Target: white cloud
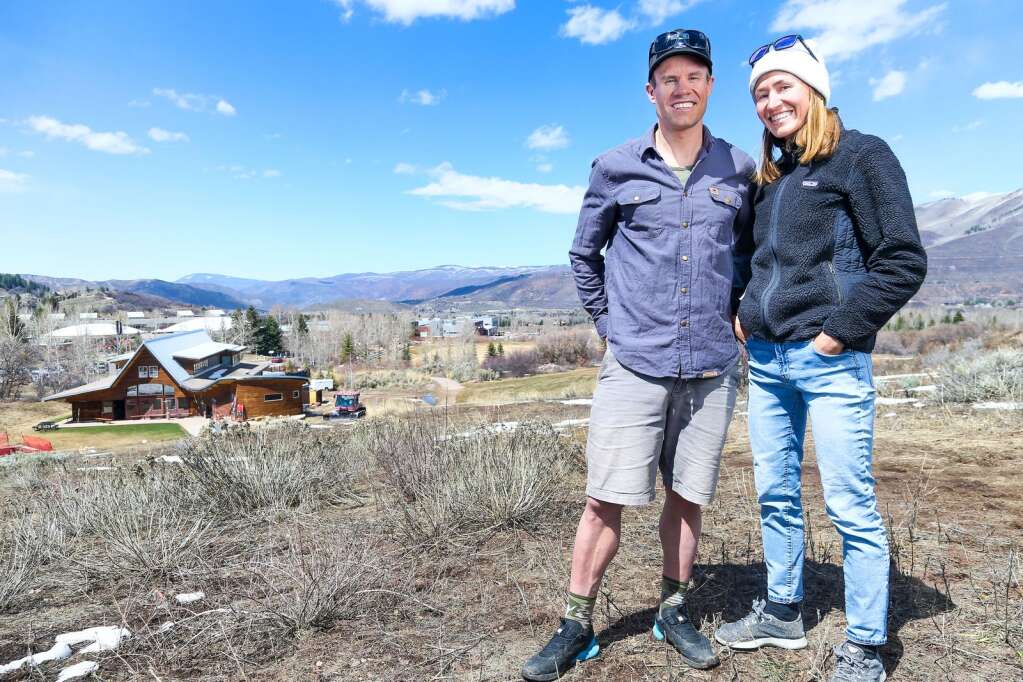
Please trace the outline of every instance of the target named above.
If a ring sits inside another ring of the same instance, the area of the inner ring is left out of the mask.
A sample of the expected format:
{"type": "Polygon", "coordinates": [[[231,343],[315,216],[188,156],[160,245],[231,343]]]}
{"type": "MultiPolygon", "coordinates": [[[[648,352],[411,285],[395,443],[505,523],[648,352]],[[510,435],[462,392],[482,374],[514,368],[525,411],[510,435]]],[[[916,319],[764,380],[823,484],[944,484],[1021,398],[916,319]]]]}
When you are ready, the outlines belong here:
{"type": "Polygon", "coordinates": [[[399,97],[399,102],[416,104],[422,106],[434,106],[440,103],[442,99],[447,95],[446,90],[441,90],[436,92],[432,92],[427,89],[422,89],[415,91],[411,91],[407,89],[403,89],[399,97]]]}
{"type": "Polygon", "coordinates": [[[49,137],[77,142],[92,150],[118,155],[141,154],[148,154],[149,150],[138,145],[124,132],[96,132],[82,124],[65,124],[51,117],[41,116],[32,116],[27,122],[30,128],[49,137]]]}
{"type": "Polygon", "coordinates": [[[179,108],[191,111],[202,111],[206,106],[208,98],[203,95],[199,95],[191,93],[178,93],[175,89],[161,88],[155,88],[151,91],[155,96],[164,97],[170,101],[179,108]]]}
{"type": "Polygon", "coordinates": [[[262,170],[251,168],[238,164],[223,166],[218,166],[216,170],[227,173],[236,179],[245,180],[260,178],[268,179],[280,177],[283,174],[278,169],[266,169],[262,170]]]}
{"type": "Polygon", "coordinates": [[[902,93],[905,87],[907,80],[906,72],[896,70],[892,70],[885,74],[882,78],[878,79],[871,78],[869,81],[870,85],[874,87],[873,100],[878,101],[895,96],[902,93]]]}
{"type": "Polygon", "coordinates": [[[617,40],[626,32],[635,27],[635,22],[626,19],[616,10],[606,10],[588,4],[568,9],[569,20],[560,27],[560,34],[565,37],[576,38],[585,44],[599,45],[617,40]]]}
{"type": "Polygon", "coordinates": [[[976,88],[972,93],[974,97],[984,100],[1016,98],[1023,98],[1023,81],[1010,82],[1008,81],[999,81],[997,82],[986,82],[976,88]]]}
{"type": "Polygon", "coordinates": [[[18,152],[18,156],[27,159],[31,159],[35,157],[35,152],[31,150],[27,150],[18,152]]]}
{"type": "Polygon", "coordinates": [[[457,210],[474,211],[483,211],[516,208],[528,208],[547,213],[564,214],[576,214],[579,210],[585,190],[583,186],[547,185],[517,182],[500,178],[464,175],[456,171],[450,163],[446,162],[429,171],[434,181],[425,186],[410,190],[409,194],[438,200],[443,205],[457,210]]]}
{"type": "Polygon", "coordinates": [[[277,169],[265,169],[262,173],[262,177],[267,178],[277,178],[281,176],[281,171],[277,169]]]}
{"type": "Polygon", "coordinates": [[[638,11],[653,25],[658,25],[669,17],[679,14],[689,9],[700,2],[700,0],[640,0],[638,7],[638,11]]]}
{"type": "Polygon", "coordinates": [[[147,100],[142,100],[134,99],[128,102],[128,107],[139,108],[145,108],[151,106],[151,103],[147,100]]]}
{"type": "Polygon", "coordinates": [[[21,191],[26,183],[29,177],[28,175],[7,170],[0,169],[0,191],[7,191],[14,192],[21,191]]]}
{"type": "Polygon", "coordinates": [[[929,192],[929,197],[933,199],[939,199],[950,198],[954,196],[954,193],[949,190],[944,189],[932,190],[934,191],[929,192]]]}
{"type": "Polygon", "coordinates": [[[415,166],[411,164],[403,162],[400,162],[395,165],[393,172],[396,174],[414,174],[418,171],[415,166]]]}
{"type": "Polygon", "coordinates": [[[549,173],[553,171],[553,164],[548,162],[537,164],[536,169],[537,171],[544,174],[549,173]]]}
{"type": "Polygon", "coordinates": [[[216,104],[216,111],[221,114],[230,117],[235,116],[237,112],[234,106],[225,100],[223,99],[219,99],[216,104]]]}
{"type": "Polygon", "coordinates": [[[148,130],[148,135],[153,141],[160,142],[186,142],[190,141],[188,135],[182,132],[178,132],[168,131],[157,127],[153,127],[148,130]]]}
{"type": "MultiPolygon", "coordinates": [[[[447,18],[468,21],[501,15],[515,8],[515,0],[358,0],[364,5],[384,17],[385,21],[409,25],[421,18],[447,18]]],[[[334,0],[342,10],[342,21],[349,21],[353,15],[356,0],[334,0]]]]}
{"type": "Polygon", "coordinates": [[[212,109],[225,116],[233,116],[237,113],[235,107],[219,96],[193,93],[179,93],[175,89],[165,88],[154,88],[152,91],[153,95],[165,98],[181,109],[189,111],[202,112],[212,109]]]}
{"type": "Polygon", "coordinates": [[[961,133],[975,130],[983,125],[984,121],[981,119],[977,119],[962,125],[955,125],[951,128],[953,133],[961,133]]]}
{"type": "Polygon", "coordinates": [[[565,148],[569,145],[569,136],[561,125],[550,124],[541,126],[533,131],[528,137],[526,143],[530,149],[534,149],[547,151],[565,148]]]}
{"type": "Polygon", "coordinates": [[[931,5],[917,12],[907,12],[903,7],[907,0],[787,0],[770,27],[773,33],[802,32],[812,39],[811,45],[815,53],[835,62],[846,60],[871,47],[889,42],[901,37],[937,27],[939,19],[947,7],[946,3],[931,5]]]}

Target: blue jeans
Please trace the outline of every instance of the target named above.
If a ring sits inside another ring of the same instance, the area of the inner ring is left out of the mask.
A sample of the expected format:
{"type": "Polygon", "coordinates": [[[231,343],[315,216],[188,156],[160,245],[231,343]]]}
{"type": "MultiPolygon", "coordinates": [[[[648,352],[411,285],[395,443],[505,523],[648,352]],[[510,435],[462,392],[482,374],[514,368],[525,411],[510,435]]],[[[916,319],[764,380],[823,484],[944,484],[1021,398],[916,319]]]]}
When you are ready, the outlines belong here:
{"type": "Polygon", "coordinates": [[[804,524],[801,497],[801,470],[806,422],[809,413],[827,514],[842,538],[847,637],[859,644],[874,645],[886,643],[889,576],[889,549],[883,521],[877,510],[872,469],[874,390],[870,354],[848,350],[836,356],[822,355],[807,341],[778,344],[752,338],[747,341],[750,372],[749,397],[749,429],[761,518],[769,598],[778,603],[791,603],[803,600],[804,524]]]}

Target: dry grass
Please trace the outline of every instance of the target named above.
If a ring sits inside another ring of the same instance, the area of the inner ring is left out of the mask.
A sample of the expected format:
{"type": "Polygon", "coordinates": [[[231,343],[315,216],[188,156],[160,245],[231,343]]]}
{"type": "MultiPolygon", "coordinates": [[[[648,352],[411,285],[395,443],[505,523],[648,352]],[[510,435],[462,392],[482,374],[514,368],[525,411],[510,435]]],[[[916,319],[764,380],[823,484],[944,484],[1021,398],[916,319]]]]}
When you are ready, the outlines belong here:
{"type": "Polygon", "coordinates": [[[458,395],[458,403],[495,405],[523,401],[550,400],[579,398],[592,396],[596,384],[597,368],[584,368],[571,371],[538,375],[527,377],[469,384],[458,395]]]}
{"type": "MultiPolygon", "coordinates": [[[[122,624],[134,633],[121,649],[99,658],[106,680],[509,680],[552,632],[560,612],[574,529],[582,504],[583,474],[575,464],[579,445],[535,423],[508,434],[487,434],[465,418],[516,407],[453,409],[450,418],[368,420],[338,431],[293,430],[286,445],[248,433],[205,439],[189,457],[219,460],[212,465],[128,464],[110,472],[78,472],[74,466],[37,466],[9,488],[1,550],[36,566],[0,620],[0,663],[50,646],[54,634],[101,623],[122,624]],[[324,483],[324,462],[343,469],[339,496],[324,483]],[[206,599],[189,605],[176,604],[173,593],[203,589],[206,599]],[[296,459],[303,466],[274,468],[273,458],[296,459]],[[313,472],[293,487],[282,479],[313,472]],[[363,504],[351,505],[349,494],[358,494],[363,504]],[[28,490],[39,503],[23,503],[28,490]]],[[[889,645],[882,650],[891,680],[1018,679],[1023,675],[1023,592],[1020,581],[1023,505],[1018,470],[1023,465],[1020,415],[905,409],[878,414],[876,467],[881,505],[889,527],[893,561],[889,645]]],[[[807,517],[806,621],[812,646],[801,652],[774,650],[723,656],[722,667],[705,673],[688,670],[673,650],[648,638],[660,571],[657,505],[625,512],[621,550],[602,585],[596,623],[603,655],[564,676],[569,680],[825,680],[831,671],[830,647],[841,639],[844,627],[840,541],[824,512],[811,444],[803,472],[807,517]]],[[[745,422],[738,416],[729,434],[718,497],[707,509],[691,606],[704,631],[741,614],[762,590],[765,573],[745,422]]],[[[554,420],[578,414],[549,403],[529,409],[554,420]]],[[[36,677],[51,679],[57,667],[43,666],[36,677]]],[[[6,574],[0,561],[0,591],[6,574]]]]}

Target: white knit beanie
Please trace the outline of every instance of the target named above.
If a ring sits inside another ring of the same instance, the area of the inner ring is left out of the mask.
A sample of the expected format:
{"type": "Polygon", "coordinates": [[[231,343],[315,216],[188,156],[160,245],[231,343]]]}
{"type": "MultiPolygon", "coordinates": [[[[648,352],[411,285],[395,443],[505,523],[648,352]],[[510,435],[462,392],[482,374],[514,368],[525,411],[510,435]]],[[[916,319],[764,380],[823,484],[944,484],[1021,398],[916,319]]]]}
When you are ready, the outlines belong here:
{"type": "Polygon", "coordinates": [[[758,81],[763,75],[772,71],[782,71],[794,75],[821,94],[828,105],[830,98],[830,83],[828,71],[824,63],[818,59],[814,58],[802,43],[797,41],[793,46],[785,49],[776,50],[772,47],[769,52],[753,64],[752,71],[749,82],[750,95],[753,96],[758,81]]]}

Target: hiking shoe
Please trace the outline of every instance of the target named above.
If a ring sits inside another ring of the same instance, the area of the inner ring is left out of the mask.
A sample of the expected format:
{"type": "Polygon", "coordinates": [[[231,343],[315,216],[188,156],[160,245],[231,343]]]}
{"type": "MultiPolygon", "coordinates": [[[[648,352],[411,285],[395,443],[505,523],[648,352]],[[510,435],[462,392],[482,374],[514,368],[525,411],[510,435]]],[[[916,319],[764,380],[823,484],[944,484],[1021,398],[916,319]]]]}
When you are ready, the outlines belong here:
{"type": "Polygon", "coordinates": [[[691,667],[699,669],[707,669],[718,665],[719,661],[712,648],[710,641],[694,626],[689,618],[685,604],[666,609],[662,615],[659,611],[655,618],[652,635],[658,641],[667,640],[681,655],[685,663],[691,667]]]}
{"type": "Polygon", "coordinates": [[[752,611],[737,622],[722,624],[715,633],[715,639],[720,643],[733,649],[750,650],[769,645],[789,649],[801,649],[808,646],[801,617],[791,622],[782,621],[764,612],[766,604],[764,600],[758,599],[753,602],[752,611]]]}
{"type": "Polygon", "coordinates": [[[527,661],[521,671],[522,678],[533,682],[546,682],[558,679],[578,662],[588,660],[597,656],[600,650],[592,628],[584,626],[576,620],[562,618],[560,626],[550,641],[542,650],[527,661]]]}
{"type": "Polygon", "coordinates": [[[874,651],[863,648],[852,642],[847,641],[843,644],[833,648],[836,664],[829,682],[883,682],[886,678],[886,672],[878,654],[874,651]]]}

